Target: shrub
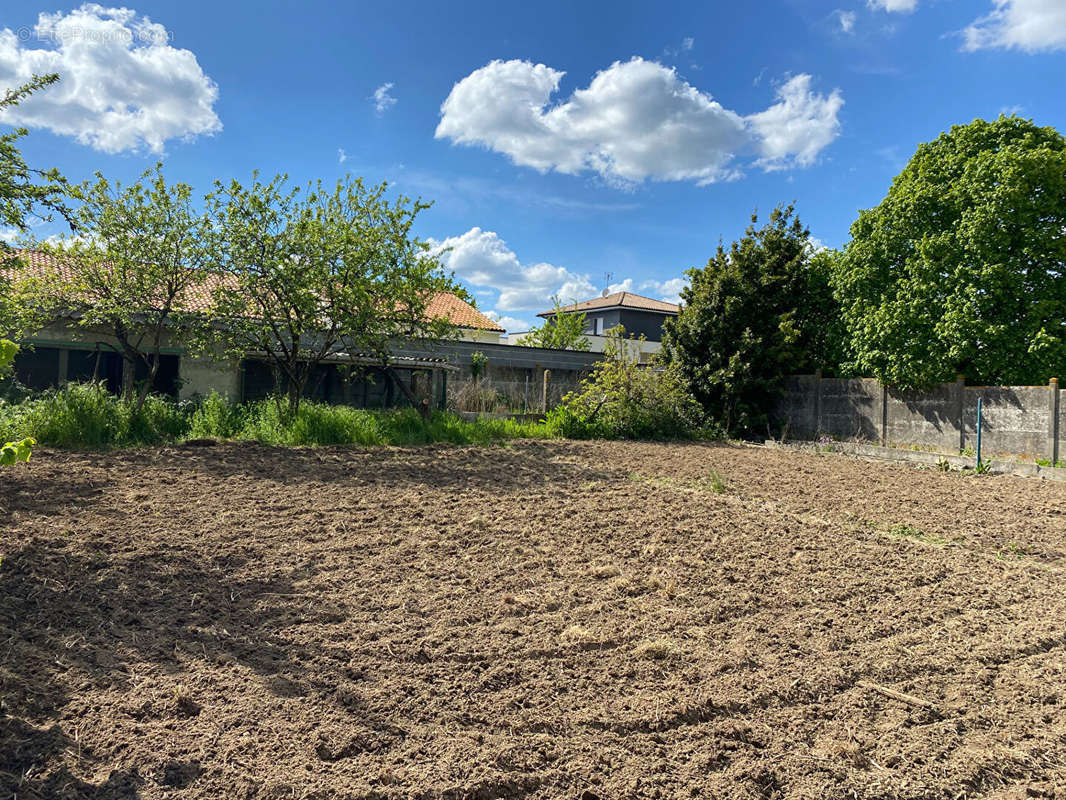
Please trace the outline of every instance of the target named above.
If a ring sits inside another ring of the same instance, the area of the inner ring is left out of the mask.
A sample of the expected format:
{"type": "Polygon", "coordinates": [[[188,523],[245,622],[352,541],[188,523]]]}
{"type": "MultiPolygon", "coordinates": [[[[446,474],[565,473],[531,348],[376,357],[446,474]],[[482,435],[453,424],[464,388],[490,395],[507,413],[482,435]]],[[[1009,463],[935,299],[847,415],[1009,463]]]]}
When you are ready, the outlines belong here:
{"type": "Polygon", "coordinates": [[[561,405],[549,412],[546,423],[549,434],[568,438],[653,439],[695,438],[708,436],[711,432],[704,425],[700,407],[678,378],[674,370],[641,365],[638,360],[639,348],[633,346],[636,340],[626,338],[624,329],[620,326],[609,331],[603,361],[597,363],[578,391],[568,394],[561,405]]]}

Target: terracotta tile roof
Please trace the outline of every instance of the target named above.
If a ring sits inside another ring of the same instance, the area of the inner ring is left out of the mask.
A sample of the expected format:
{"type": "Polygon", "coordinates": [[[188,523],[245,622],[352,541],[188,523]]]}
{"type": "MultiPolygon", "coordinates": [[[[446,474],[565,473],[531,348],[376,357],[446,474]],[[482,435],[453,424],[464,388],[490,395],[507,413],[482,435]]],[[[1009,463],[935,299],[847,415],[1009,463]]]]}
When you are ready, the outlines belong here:
{"type": "MultiPolygon", "coordinates": [[[[47,272],[56,271],[65,279],[72,277],[72,273],[62,261],[51,254],[32,250],[14,250],[12,254],[17,255],[22,264],[27,265],[28,269],[15,266],[13,261],[0,254],[0,276],[11,281],[16,277],[43,277],[47,272]]],[[[210,276],[204,282],[188,287],[180,305],[181,311],[206,312],[211,308],[213,289],[223,279],[217,276],[210,276]]]]}
{"type": "MultiPolygon", "coordinates": [[[[447,319],[459,327],[504,332],[498,324],[478,311],[471,305],[452,293],[442,292],[435,295],[427,306],[427,315],[432,319],[447,319]]],[[[18,276],[43,276],[47,270],[57,270],[65,277],[70,278],[70,271],[60,260],[47,253],[31,250],[12,250],[29,269],[20,269],[0,252],[0,277],[11,280],[18,276]]],[[[190,288],[182,305],[183,311],[204,312],[210,310],[213,290],[223,278],[211,275],[208,280],[190,288]]]]}
{"type": "MultiPolygon", "coordinates": [[[[652,311],[677,314],[680,309],[679,305],[638,295],[631,292],[618,292],[605,296],[561,307],[563,312],[581,312],[599,309],[620,307],[638,310],[652,311]]],[[[554,310],[540,313],[538,317],[548,317],[554,315],[554,310]]]]}
{"type": "Polygon", "coordinates": [[[471,305],[454,294],[449,292],[439,292],[430,302],[427,306],[427,316],[433,319],[446,319],[458,327],[504,332],[503,328],[496,322],[484,315],[471,305]]]}

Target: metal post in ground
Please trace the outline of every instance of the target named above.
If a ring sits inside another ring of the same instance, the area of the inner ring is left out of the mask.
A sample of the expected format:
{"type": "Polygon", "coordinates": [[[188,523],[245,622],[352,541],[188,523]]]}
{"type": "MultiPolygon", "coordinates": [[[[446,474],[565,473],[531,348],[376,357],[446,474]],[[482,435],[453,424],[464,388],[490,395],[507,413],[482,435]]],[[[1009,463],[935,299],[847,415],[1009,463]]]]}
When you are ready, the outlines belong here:
{"type": "Polygon", "coordinates": [[[983,417],[983,401],[981,397],[978,397],[977,404],[976,442],[976,466],[979,471],[982,463],[982,439],[983,417]]]}

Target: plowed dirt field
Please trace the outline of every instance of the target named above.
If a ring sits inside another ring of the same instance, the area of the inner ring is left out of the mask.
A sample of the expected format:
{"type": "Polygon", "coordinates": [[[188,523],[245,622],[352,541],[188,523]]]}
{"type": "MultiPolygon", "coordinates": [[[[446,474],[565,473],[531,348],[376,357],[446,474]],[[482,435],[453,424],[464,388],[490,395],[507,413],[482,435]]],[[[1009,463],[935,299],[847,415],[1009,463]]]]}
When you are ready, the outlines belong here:
{"type": "Polygon", "coordinates": [[[95,454],[40,452],[30,464],[0,471],[0,797],[35,798],[764,798],[1066,798],[1066,485],[1008,477],[970,476],[821,455],[726,445],[520,442],[507,447],[285,450],[238,444],[95,454]]]}

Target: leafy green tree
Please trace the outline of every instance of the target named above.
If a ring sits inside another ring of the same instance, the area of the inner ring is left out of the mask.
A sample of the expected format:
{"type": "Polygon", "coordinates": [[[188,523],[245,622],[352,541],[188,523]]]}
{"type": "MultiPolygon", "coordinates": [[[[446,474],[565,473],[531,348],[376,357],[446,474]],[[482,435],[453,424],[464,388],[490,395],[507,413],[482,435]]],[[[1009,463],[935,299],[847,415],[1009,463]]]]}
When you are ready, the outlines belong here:
{"type": "Polygon", "coordinates": [[[584,334],[586,326],[586,313],[566,312],[558,296],[552,296],[553,312],[540,327],[534,329],[521,338],[521,343],[525,346],[589,352],[592,346],[584,334]]]}
{"type": "Polygon", "coordinates": [[[624,327],[618,326],[608,331],[603,358],[594,366],[591,374],[582,384],[579,390],[564,397],[561,405],[549,412],[546,422],[551,433],[568,438],[651,439],[693,438],[705,434],[701,409],[674,369],[653,367],[639,362],[641,339],[626,338],[624,327]]]}
{"type": "MultiPolygon", "coordinates": [[[[17,147],[18,140],[27,134],[27,129],[20,127],[0,136],[0,220],[7,226],[22,232],[28,231],[30,220],[35,217],[48,220],[54,212],[67,217],[67,209],[63,201],[68,185],[56,169],[41,170],[28,167],[17,147]]],[[[6,90],[0,101],[0,111],[11,108],[33,93],[57,82],[60,78],[56,73],[42,76],[34,76],[31,81],[19,87],[6,90]]]]}
{"type": "MultiPolygon", "coordinates": [[[[42,170],[28,167],[16,144],[27,132],[25,128],[17,128],[9,133],[0,136],[0,225],[24,234],[29,231],[32,220],[48,221],[57,213],[70,221],[69,211],[64,202],[68,184],[55,169],[42,170]]],[[[41,320],[33,307],[26,305],[5,273],[17,272],[17,264],[12,263],[15,254],[6,243],[0,241],[0,334],[18,339],[40,326],[41,320]]],[[[58,81],[59,75],[51,74],[42,76],[34,76],[31,81],[19,87],[6,90],[0,100],[0,111],[13,107],[30,95],[58,81]]]]}
{"type": "Polygon", "coordinates": [[[833,276],[848,334],[851,368],[904,388],[924,388],[962,374],[975,383],[1040,384],[1060,374],[1066,361],[1066,141],[1058,131],[1013,116],[991,121],[977,120],[967,125],[956,126],[929,143],[922,144],[876,208],[861,212],[833,276]]]}
{"type": "Polygon", "coordinates": [[[38,248],[53,256],[54,265],[41,281],[24,283],[26,296],[33,302],[69,319],[75,325],[94,331],[104,330],[118,342],[115,348],[123,360],[122,390],[139,411],[154,385],[163,348],[181,343],[199,322],[198,302],[204,300],[207,259],[207,221],[193,206],[192,188],[184,183],[167,184],[159,164],[128,187],[97,174],[97,179],[72,189],[71,194],[79,203],[72,215],[77,235],[42,244],[38,248]],[[147,376],[138,387],[135,379],[138,366],[143,364],[147,376]]]}
{"type": "Polygon", "coordinates": [[[766,224],[758,228],[756,214],[744,237],[727,248],[721,245],[705,267],[688,270],[690,285],[681,290],[682,307],[678,316],[665,322],[662,359],[673,367],[713,421],[728,433],[754,431],[764,424],[785,375],[822,367],[833,351],[831,335],[826,333],[826,321],[834,315],[832,296],[828,288],[828,255],[815,256],[808,229],[802,225],[791,206],[775,208],[766,224]]]}
{"type": "MultiPolygon", "coordinates": [[[[18,140],[28,132],[21,127],[0,136],[0,221],[19,232],[27,232],[32,217],[48,220],[53,212],[68,215],[63,200],[67,183],[55,169],[45,170],[29,168],[17,147],[18,140]]],[[[33,314],[13,291],[5,276],[0,275],[0,332],[15,336],[21,335],[27,325],[32,325],[33,314]]],[[[6,90],[0,101],[0,111],[11,108],[31,94],[58,81],[59,75],[33,76],[31,81],[19,87],[6,90]]],[[[28,438],[15,442],[0,442],[0,466],[29,460],[33,439],[28,438]]],[[[19,348],[10,340],[0,339],[0,376],[10,369],[19,348]]],[[[0,243],[0,268],[9,269],[7,261],[11,256],[6,244],[0,243]]]]}
{"type": "Polygon", "coordinates": [[[287,394],[287,416],[294,417],[312,375],[323,361],[362,356],[388,369],[397,340],[439,340],[456,337],[456,328],[444,319],[429,319],[425,310],[437,292],[459,290],[436,259],[427,256],[427,245],[410,233],[417,214],[430,205],[401,196],[391,203],[385,196],[387,184],[367,188],[361,179],[344,178],[331,191],[318,182],[301,189],[287,187],[286,175],[262,184],[256,176],[250,186],[217,184],[207,201],[213,224],[210,243],[213,272],[217,275],[213,324],[203,330],[206,347],[239,358],[251,352],[265,358],[273,368],[279,389],[287,394]]]}

